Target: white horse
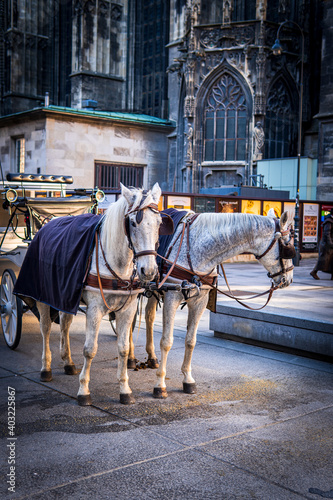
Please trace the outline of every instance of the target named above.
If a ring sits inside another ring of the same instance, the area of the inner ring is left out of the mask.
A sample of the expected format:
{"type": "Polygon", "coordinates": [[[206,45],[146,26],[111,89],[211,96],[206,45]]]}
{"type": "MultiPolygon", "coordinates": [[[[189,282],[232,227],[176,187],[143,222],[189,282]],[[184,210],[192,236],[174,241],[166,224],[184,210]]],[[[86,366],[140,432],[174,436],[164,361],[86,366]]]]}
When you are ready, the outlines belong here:
{"type": "MultiPolygon", "coordinates": [[[[106,313],[114,310],[117,322],[118,364],[117,376],[120,384],[120,403],[127,404],[134,402],[128,382],[127,363],[129,348],[129,332],[136,310],[138,293],[143,291],[138,281],[136,288],[128,287],[132,280],[136,269],[140,282],[147,282],[153,279],[157,272],[155,247],[158,241],[159,230],[162,220],[157,207],[161,194],[160,186],[156,183],[152,190],[147,192],[140,189],[122,187],[121,196],[116,203],[109,206],[100,228],[100,245],[94,247],[88,279],[82,294],[82,300],[86,306],[86,339],[84,347],[84,363],[80,376],[80,384],[78,394],[79,405],[88,405],[92,404],[89,388],[91,363],[97,351],[100,323],[106,313]],[[106,289],[108,281],[110,286],[115,280],[123,290],[106,289]],[[98,276],[101,280],[101,286],[95,285],[94,281],[99,281],[98,276]]],[[[41,380],[48,381],[52,379],[49,339],[51,327],[50,310],[48,305],[38,302],[37,306],[40,314],[40,325],[43,341],[41,380]]],[[[75,374],[76,370],[71,355],[69,340],[69,329],[73,319],[73,315],[61,312],[60,317],[61,343],[60,348],[66,374],[75,374]]]]}
{"type": "MultiPolygon", "coordinates": [[[[254,254],[268,271],[268,275],[276,287],[281,288],[288,286],[292,281],[293,276],[291,259],[294,255],[294,248],[290,243],[291,235],[288,227],[288,213],[284,211],[278,224],[270,217],[245,214],[228,214],[204,213],[199,215],[193,222],[190,227],[189,237],[184,236],[175,269],[179,266],[193,270],[197,277],[208,275],[216,276],[216,266],[226,260],[244,252],[254,254]]],[[[153,325],[156,313],[156,299],[153,295],[148,301],[145,314],[147,339],[146,344],[149,365],[158,367],[157,374],[157,381],[153,393],[154,397],[161,398],[167,397],[166,382],[166,373],[167,357],[173,343],[173,334],[175,315],[178,307],[185,300],[182,291],[169,291],[161,292],[163,299],[163,331],[160,343],[161,359],[159,366],[155,354],[153,338],[153,325]]],[[[210,287],[204,284],[200,288],[200,293],[193,289],[187,299],[188,313],[187,331],[185,341],[185,354],[181,370],[184,376],[183,383],[183,392],[188,393],[196,393],[195,381],[191,373],[191,360],[196,341],[196,335],[199,321],[207,305],[210,287]]],[[[174,261],[180,245],[183,222],[176,230],[171,245],[172,249],[168,259],[174,261]]],[[[181,283],[182,279],[172,278],[172,273],[166,283],[181,283]]]]}

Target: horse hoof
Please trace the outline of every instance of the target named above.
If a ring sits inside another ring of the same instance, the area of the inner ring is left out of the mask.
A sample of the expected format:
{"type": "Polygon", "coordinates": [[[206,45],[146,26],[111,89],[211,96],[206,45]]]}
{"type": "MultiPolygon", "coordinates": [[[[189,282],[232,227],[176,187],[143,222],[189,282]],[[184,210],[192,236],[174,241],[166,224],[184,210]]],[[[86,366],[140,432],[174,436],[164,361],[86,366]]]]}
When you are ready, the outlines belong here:
{"type": "Polygon", "coordinates": [[[43,382],[48,382],[52,381],[52,370],[42,370],[40,374],[40,380],[43,382]]]}
{"type": "Polygon", "coordinates": [[[187,394],[195,394],[196,392],[196,384],[194,383],[183,383],[183,392],[187,394]]]}
{"type": "Polygon", "coordinates": [[[127,394],[120,394],[120,403],[126,405],[134,404],[135,402],[135,400],[131,393],[127,394]]]}
{"type": "Polygon", "coordinates": [[[65,374],[68,375],[75,375],[79,372],[78,371],[75,366],[76,365],[65,365],[64,368],[65,374]]]}
{"type": "Polygon", "coordinates": [[[159,366],[158,359],[156,358],[150,358],[149,360],[148,358],[147,364],[148,368],[155,369],[157,369],[159,366]]]}
{"type": "Polygon", "coordinates": [[[134,359],[128,359],[127,364],[127,368],[130,369],[135,369],[136,367],[136,360],[134,359]]]}
{"type": "Polygon", "coordinates": [[[88,406],[92,405],[92,402],[91,395],[89,394],[85,395],[78,395],[77,399],[78,401],[79,406],[88,406]]]}
{"type": "Polygon", "coordinates": [[[153,397],[155,398],[162,399],[167,398],[168,395],[167,392],[166,388],[156,387],[154,387],[153,393],[153,397]]]}

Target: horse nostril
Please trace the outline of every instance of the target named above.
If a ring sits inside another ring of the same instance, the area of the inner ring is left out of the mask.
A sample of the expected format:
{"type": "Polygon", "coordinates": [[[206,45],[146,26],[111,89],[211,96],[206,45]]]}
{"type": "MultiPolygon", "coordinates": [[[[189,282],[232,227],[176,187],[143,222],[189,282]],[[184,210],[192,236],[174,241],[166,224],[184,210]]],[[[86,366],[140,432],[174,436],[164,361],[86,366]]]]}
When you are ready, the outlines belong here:
{"type": "Polygon", "coordinates": [[[141,273],[144,277],[145,275],[145,268],[143,267],[141,267],[141,273]]]}

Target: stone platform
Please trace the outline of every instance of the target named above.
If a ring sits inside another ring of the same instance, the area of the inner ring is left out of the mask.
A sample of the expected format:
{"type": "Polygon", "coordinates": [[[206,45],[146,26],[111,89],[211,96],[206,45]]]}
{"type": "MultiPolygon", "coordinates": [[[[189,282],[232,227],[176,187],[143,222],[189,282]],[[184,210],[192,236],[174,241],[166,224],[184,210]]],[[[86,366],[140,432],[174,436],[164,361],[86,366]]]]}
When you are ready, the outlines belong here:
{"type": "MultiPolygon", "coordinates": [[[[245,308],[228,298],[219,298],[217,306],[217,312],[210,315],[210,327],[216,337],[254,344],[324,359],[333,362],[333,283],[329,274],[319,272],[320,280],[314,280],[310,274],[316,260],[312,258],[302,260],[299,267],[294,268],[294,282],[288,288],[276,291],[268,306],[261,310],[253,311],[245,308]]],[[[239,295],[243,292],[249,292],[258,293],[264,291],[269,285],[265,270],[256,263],[236,263],[224,265],[231,288],[239,295]]],[[[263,298],[248,302],[244,293],[245,302],[252,307],[259,308],[264,302],[263,298]]],[[[226,288],[221,281],[220,286],[226,288]]]]}

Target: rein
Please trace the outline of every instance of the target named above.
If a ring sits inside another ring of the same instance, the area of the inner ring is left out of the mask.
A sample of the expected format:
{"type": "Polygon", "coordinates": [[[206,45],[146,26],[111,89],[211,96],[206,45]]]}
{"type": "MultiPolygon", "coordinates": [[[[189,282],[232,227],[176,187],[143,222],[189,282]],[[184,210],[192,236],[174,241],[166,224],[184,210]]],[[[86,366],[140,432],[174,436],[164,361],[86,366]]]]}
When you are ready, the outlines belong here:
{"type": "Polygon", "coordinates": [[[273,278],[280,275],[284,274],[294,269],[294,266],[292,265],[287,268],[286,269],[284,264],[283,259],[290,259],[294,258],[296,254],[294,246],[289,244],[282,241],[282,237],[290,234],[291,230],[281,231],[279,223],[279,220],[275,218],[274,220],[275,224],[275,233],[272,241],[268,247],[265,252],[258,256],[255,256],[258,261],[265,256],[274,246],[277,241],[279,242],[279,258],[281,269],[280,271],[274,274],[269,273],[267,274],[269,278],[273,278]]]}
{"type": "MultiPolygon", "coordinates": [[[[105,254],[101,243],[99,235],[99,231],[96,231],[95,236],[96,267],[97,275],[98,287],[100,291],[102,299],[105,305],[109,311],[117,312],[121,310],[126,304],[138,280],[134,281],[134,277],[136,272],[135,268],[134,268],[130,281],[123,280],[113,271],[106,260],[105,254]],[[98,253],[98,247],[100,247],[102,252],[103,258],[105,262],[106,266],[109,271],[115,278],[115,280],[106,280],[109,282],[116,282],[117,289],[121,289],[129,290],[129,293],[123,305],[119,309],[115,310],[109,307],[104,296],[102,280],[104,281],[105,286],[106,282],[105,278],[101,278],[99,270],[98,253]]],[[[89,273],[87,281],[87,285],[97,287],[93,276],[89,273]]]]}
{"type": "MultiPolygon", "coordinates": [[[[174,266],[178,269],[185,272],[191,276],[199,278],[203,284],[207,285],[213,290],[215,290],[219,293],[235,300],[240,304],[245,307],[252,310],[259,310],[263,308],[267,305],[271,298],[274,291],[280,287],[272,284],[271,288],[261,293],[246,298],[249,300],[263,296],[269,294],[266,303],[262,306],[258,308],[253,308],[244,303],[233,294],[229,286],[222,264],[220,264],[221,268],[222,268],[224,277],[228,287],[229,293],[222,290],[217,286],[217,276],[213,276],[209,279],[207,279],[211,273],[207,275],[203,275],[197,274],[194,272],[177,264],[174,266]]],[[[175,262],[173,262],[160,255],[157,255],[170,264],[175,264],[175,262]]],[[[162,281],[160,285],[158,288],[162,285],[162,281]]],[[[165,280],[164,278],[163,284],[165,280]]]]}
{"type": "MultiPolygon", "coordinates": [[[[125,280],[119,277],[115,271],[111,267],[107,261],[100,237],[99,230],[97,230],[95,234],[96,267],[97,277],[88,273],[86,284],[94,288],[99,288],[104,305],[111,311],[116,312],[120,311],[126,304],[133,291],[141,287],[138,279],[135,279],[136,271],[136,266],[134,265],[132,275],[129,280],[125,280]],[[103,290],[103,285],[106,289],[117,290],[122,290],[129,291],[129,293],[124,304],[120,308],[115,311],[109,307],[106,301],[103,290]],[[106,267],[114,279],[105,278],[100,276],[98,258],[98,249],[100,248],[106,267]]],[[[134,264],[138,257],[148,255],[152,255],[156,257],[157,253],[155,250],[144,250],[140,252],[136,252],[130,236],[130,222],[129,215],[136,212],[136,221],[139,226],[143,219],[143,211],[149,208],[151,210],[158,213],[158,208],[157,204],[153,203],[141,208],[147,197],[148,191],[144,190],[142,198],[138,207],[134,209],[130,207],[125,215],[124,222],[124,226],[125,234],[128,240],[128,245],[133,254],[133,260],[134,264]]]]}

